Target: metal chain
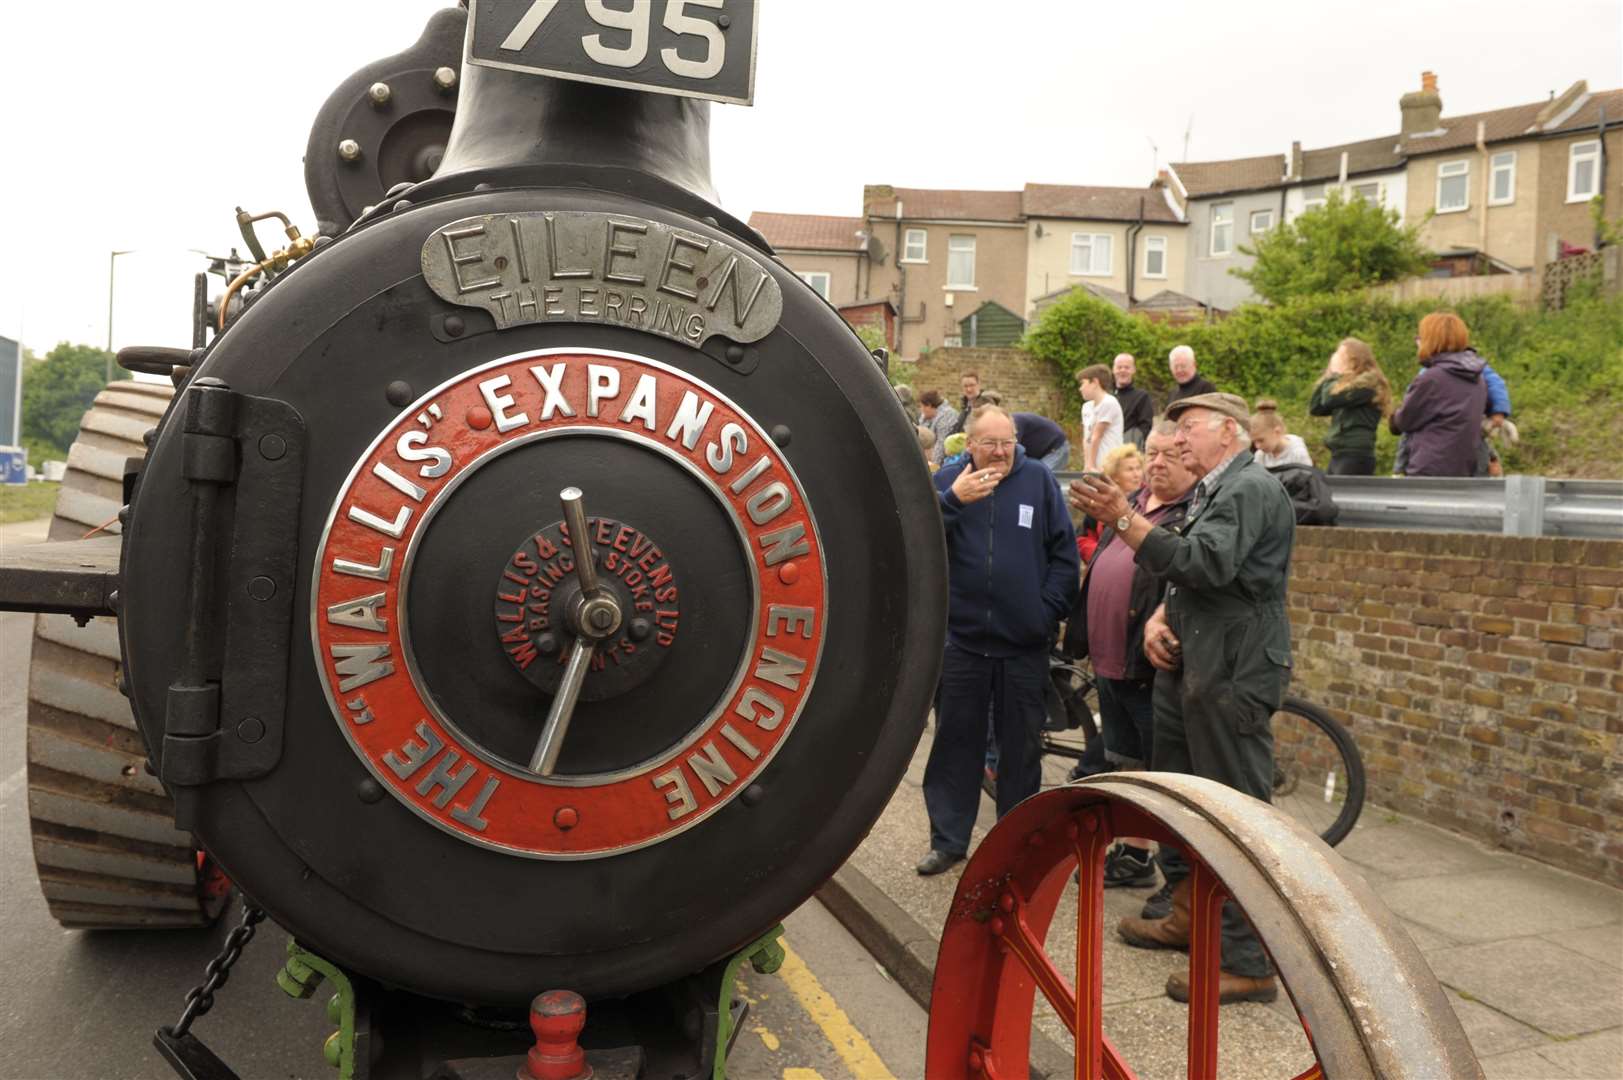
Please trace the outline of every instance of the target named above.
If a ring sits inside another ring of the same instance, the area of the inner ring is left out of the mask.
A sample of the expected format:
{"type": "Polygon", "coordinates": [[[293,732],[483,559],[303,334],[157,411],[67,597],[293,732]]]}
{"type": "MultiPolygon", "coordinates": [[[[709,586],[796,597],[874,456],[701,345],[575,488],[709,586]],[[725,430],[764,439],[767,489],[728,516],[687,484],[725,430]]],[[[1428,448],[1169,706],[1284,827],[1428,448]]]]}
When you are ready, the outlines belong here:
{"type": "Polygon", "coordinates": [[[231,969],[239,959],[244,948],[255,934],[257,924],[265,918],[266,912],[244,899],[242,922],[228,934],[221,952],[206,965],[204,983],[195,987],[187,994],[184,1009],[177,1023],[167,1031],[175,1038],[183,1038],[195,1020],[209,1012],[213,1006],[216,992],[227,982],[231,969]]]}

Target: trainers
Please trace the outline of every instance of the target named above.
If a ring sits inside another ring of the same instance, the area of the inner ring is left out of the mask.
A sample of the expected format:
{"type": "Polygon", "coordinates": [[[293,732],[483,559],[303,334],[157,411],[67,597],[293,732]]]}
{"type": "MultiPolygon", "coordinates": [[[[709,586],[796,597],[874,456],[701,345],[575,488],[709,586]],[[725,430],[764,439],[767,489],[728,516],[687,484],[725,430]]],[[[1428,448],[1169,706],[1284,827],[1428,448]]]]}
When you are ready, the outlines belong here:
{"type": "Polygon", "coordinates": [[[1121,887],[1140,887],[1154,885],[1156,878],[1155,866],[1148,852],[1117,845],[1106,857],[1103,878],[1104,888],[1121,887]]]}
{"type": "Polygon", "coordinates": [[[1171,902],[1172,884],[1168,882],[1163,884],[1161,888],[1147,899],[1141,911],[1141,918],[1148,920],[1164,919],[1171,913],[1171,902]]]}

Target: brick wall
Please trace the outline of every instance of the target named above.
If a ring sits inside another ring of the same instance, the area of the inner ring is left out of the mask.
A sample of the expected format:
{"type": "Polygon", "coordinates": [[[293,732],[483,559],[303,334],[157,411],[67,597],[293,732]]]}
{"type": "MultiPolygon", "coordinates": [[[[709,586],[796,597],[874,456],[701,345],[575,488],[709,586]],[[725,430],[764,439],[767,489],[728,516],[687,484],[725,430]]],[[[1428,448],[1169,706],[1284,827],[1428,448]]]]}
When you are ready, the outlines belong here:
{"type": "Polygon", "coordinates": [[[937,348],[911,362],[892,357],[891,378],[911,385],[915,398],[925,390],[937,389],[947,402],[957,407],[961,394],[959,379],[963,372],[972,370],[979,373],[983,388],[996,390],[1003,394],[1005,407],[1012,411],[1038,413],[1056,421],[1067,430],[1074,449],[1079,445],[1080,407],[1067,405],[1063,387],[1051,366],[1016,348],[937,348]]]}
{"type": "Polygon", "coordinates": [[[1601,881],[1623,883],[1623,542],[1343,529],[1299,529],[1289,590],[1296,655],[1293,692],[1325,706],[1353,731],[1367,765],[1371,801],[1459,830],[1601,881]]]}

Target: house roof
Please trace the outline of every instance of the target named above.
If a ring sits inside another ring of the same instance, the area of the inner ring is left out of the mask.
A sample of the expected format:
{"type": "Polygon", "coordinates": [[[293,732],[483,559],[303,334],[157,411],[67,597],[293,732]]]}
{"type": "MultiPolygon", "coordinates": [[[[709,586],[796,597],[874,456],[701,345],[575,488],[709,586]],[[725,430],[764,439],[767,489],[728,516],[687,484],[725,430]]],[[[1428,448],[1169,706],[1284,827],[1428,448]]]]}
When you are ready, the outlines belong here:
{"type": "Polygon", "coordinates": [[[1169,289],[1160,291],[1148,298],[1134,305],[1134,310],[1147,309],[1164,309],[1171,310],[1194,309],[1206,309],[1208,305],[1190,296],[1169,289]]]}
{"type": "Polygon", "coordinates": [[[1570,117],[1563,118],[1559,116],[1552,118],[1545,128],[1546,133],[1564,132],[1587,127],[1593,128],[1600,120],[1603,112],[1608,126],[1623,124],[1623,88],[1613,90],[1592,92],[1570,117]]]}
{"type": "Polygon", "coordinates": [[[1478,122],[1484,126],[1484,142],[1489,143],[1576,130],[1593,126],[1599,122],[1603,109],[1609,126],[1623,122],[1623,89],[1591,92],[1585,90],[1577,96],[1576,108],[1562,108],[1541,123],[1540,118],[1552,104],[1549,100],[1457,116],[1440,118],[1438,133],[1410,137],[1403,148],[1411,156],[1475,146],[1478,122]]]}
{"type": "Polygon", "coordinates": [[[1041,309],[1048,306],[1074,291],[1081,289],[1125,311],[1129,308],[1129,300],[1125,293],[1102,285],[1091,283],[1080,283],[1063,287],[1035,298],[1032,302],[1033,309],[1041,309]]]}
{"type": "Polygon", "coordinates": [[[1278,186],[1283,182],[1286,164],[1284,154],[1275,154],[1226,161],[1173,163],[1170,168],[1188,197],[1195,197],[1278,186]]]}
{"type": "Polygon", "coordinates": [[[866,227],[861,218],[762,212],[753,212],[747,224],[761,233],[774,248],[823,250],[853,253],[861,252],[865,248],[856,235],[866,227]]]}
{"type": "Polygon", "coordinates": [[[1158,187],[1107,187],[1039,184],[1027,183],[1022,194],[1023,210],[1028,217],[1125,221],[1137,221],[1141,212],[1145,221],[1181,223],[1158,187]]]}
{"type": "Polygon", "coordinates": [[[865,213],[874,217],[895,218],[896,202],[901,201],[904,220],[936,219],[994,221],[1020,221],[1022,216],[1022,191],[995,191],[895,188],[888,185],[868,185],[864,191],[865,213]]]}
{"type": "Polygon", "coordinates": [[[880,306],[889,308],[893,315],[898,312],[893,301],[887,297],[865,299],[854,302],[837,305],[836,310],[842,313],[880,306]]]}
{"type": "Polygon", "coordinates": [[[1310,182],[1336,179],[1340,176],[1341,154],[1348,154],[1348,176],[1371,172],[1402,169],[1404,160],[1398,149],[1399,136],[1395,134],[1376,138],[1303,151],[1302,156],[1301,175],[1293,181],[1310,182]]]}

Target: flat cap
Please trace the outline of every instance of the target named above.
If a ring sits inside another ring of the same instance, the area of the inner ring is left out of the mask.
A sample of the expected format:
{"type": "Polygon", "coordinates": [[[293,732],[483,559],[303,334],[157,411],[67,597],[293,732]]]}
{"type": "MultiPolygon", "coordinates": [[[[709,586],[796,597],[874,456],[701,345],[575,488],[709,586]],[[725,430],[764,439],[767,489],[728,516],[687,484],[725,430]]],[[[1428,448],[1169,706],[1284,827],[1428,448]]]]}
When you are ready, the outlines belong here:
{"type": "Polygon", "coordinates": [[[1175,418],[1182,412],[1192,408],[1205,408],[1234,419],[1242,425],[1248,424],[1250,417],[1250,411],[1244,398],[1230,393],[1215,392],[1191,396],[1169,404],[1165,410],[1165,418],[1170,420],[1175,418]]]}

